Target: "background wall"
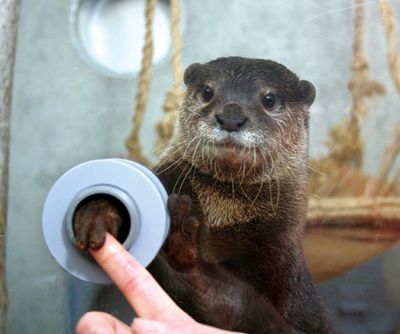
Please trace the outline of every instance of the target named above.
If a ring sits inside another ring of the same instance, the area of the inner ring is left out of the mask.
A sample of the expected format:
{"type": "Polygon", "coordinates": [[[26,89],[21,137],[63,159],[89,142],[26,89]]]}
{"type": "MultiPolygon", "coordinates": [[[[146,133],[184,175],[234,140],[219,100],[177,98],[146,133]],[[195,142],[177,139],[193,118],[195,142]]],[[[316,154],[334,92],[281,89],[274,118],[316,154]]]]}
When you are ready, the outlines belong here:
{"type": "MultiPolygon", "coordinates": [[[[46,195],[54,181],[65,171],[76,164],[89,159],[124,156],[126,152],[123,143],[130,130],[135,95],[136,79],[128,80],[108,78],[96,72],[79,57],[71,42],[68,29],[69,1],[23,0],[21,13],[13,94],[9,223],[7,237],[9,303],[8,333],[68,333],[71,329],[66,325],[74,320],[69,301],[78,287],[86,291],[91,287],[67,277],[49,255],[41,233],[41,210],[46,195]]],[[[184,0],[183,5],[185,24],[183,59],[185,66],[193,62],[202,62],[221,56],[236,55],[273,59],[286,65],[301,77],[314,83],[317,88],[317,99],[312,108],[311,135],[311,153],[314,157],[324,153],[324,142],[328,128],[342,120],[351,104],[347,84],[351,75],[353,1],[346,0],[324,1],[313,0],[261,1],[236,0],[224,1],[202,0],[184,0]]],[[[390,333],[399,314],[400,305],[398,248],[336,281],[320,287],[343,333],[390,333]],[[348,313],[340,311],[341,296],[350,295],[357,304],[359,294],[367,305],[367,311],[348,313]],[[365,331],[366,318],[379,325],[373,331],[365,331]],[[351,329],[356,322],[360,328],[358,332],[351,329]]],[[[371,101],[371,114],[364,127],[364,134],[368,147],[365,170],[373,172],[378,165],[385,138],[399,119],[399,113],[395,111],[400,101],[389,76],[386,60],[386,44],[376,1],[366,1],[365,49],[370,58],[372,76],[385,84],[388,91],[387,96],[371,101]]],[[[155,138],[154,122],[160,118],[162,101],[171,81],[171,74],[167,58],[155,68],[148,111],[142,133],[147,152],[151,152],[155,138]]],[[[392,2],[400,18],[400,1],[392,2]]]]}

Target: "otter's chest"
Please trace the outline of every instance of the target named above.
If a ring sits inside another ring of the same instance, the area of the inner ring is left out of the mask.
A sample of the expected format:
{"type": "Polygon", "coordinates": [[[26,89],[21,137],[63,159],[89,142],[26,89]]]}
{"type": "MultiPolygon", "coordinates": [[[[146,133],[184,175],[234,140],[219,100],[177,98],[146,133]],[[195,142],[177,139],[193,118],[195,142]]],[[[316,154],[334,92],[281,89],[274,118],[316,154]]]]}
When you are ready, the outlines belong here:
{"type": "Polygon", "coordinates": [[[203,213],[204,220],[204,224],[209,227],[218,227],[231,226],[237,223],[245,223],[253,220],[259,215],[259,207],[250,201],[251,199],[244,198],[233,191],[229,193],[214,186],[212,186],[199,182],[193,181],[192,185],[193,189],[197,196],[198,202],[203,213]]]}

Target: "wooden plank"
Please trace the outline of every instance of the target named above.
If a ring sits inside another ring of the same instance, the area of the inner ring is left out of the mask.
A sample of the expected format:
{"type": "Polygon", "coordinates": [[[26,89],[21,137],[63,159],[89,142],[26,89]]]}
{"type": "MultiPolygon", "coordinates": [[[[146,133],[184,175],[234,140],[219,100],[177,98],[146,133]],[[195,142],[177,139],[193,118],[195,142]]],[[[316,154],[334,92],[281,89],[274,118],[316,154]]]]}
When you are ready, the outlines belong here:
{"type": "Polygon", "coordinates": [[[6,235],[8,195],[8,180],[10,131],[11,99],[12,82],[16,43],[17,27],[19,12],[20,0],[2,0],[0,4],[0,333],[5,333],[5,327],[7,303],[7,295],[5,275],[6,235]]]}
{"type": "Polygon", "coordinates": [[[307,217],[307,228],[303,244],[306,260],[314,278],[318,281],[323,281],[347,272],[360,264],[378,255],[392,246],[400,240],[400,197],[330,197],[316,200],[310,199],[307,217]]]}

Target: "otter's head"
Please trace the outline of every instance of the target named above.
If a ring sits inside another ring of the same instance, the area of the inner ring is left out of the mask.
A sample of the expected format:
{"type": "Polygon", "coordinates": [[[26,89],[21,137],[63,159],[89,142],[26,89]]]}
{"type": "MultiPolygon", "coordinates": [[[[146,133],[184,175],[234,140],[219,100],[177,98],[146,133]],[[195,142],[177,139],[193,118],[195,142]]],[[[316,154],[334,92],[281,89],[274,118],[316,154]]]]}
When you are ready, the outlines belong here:
{"type": "Polygon", "coordinates": [[[299,80],[297,76],[281,64],[268,60],[229,57],[219,59],[203,64],[192,64],[186,70],[184,76],[187,92],[179,118],[174,142],[181,156],[203,172],[211,174],[221,181],[243,180],[255,182],[260,179],[278,177],[277,173],[284,173],[299,167],[299,160],[304,162],[307,156],[308,128],[308,110],[315,98],[315,87],[307,81],[299,80]]]}

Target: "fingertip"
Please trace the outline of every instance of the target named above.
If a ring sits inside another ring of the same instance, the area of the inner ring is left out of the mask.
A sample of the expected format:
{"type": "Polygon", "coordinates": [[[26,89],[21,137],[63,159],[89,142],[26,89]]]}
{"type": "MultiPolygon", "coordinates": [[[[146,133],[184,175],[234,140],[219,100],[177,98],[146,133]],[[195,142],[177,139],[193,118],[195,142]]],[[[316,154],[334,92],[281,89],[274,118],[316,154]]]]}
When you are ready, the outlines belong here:
{"type": "Polygon", "coordinates": [[[168,333],[170,332],[166,332],[166,326],[165,326],[161,323],[157,321],[147,319],[139,318],[134,318],[131,327],[132,329],[135,334],[154,333],[154,334],[159,333],[168,333]]]}
{"type": "Polygon", "coordinates": [[[116,253],[120,251],[123,247],[116,238],[111,235],[111,234],[107,232],[104,239],[102,244],[101,245],[98,249],[95,248],[90,251],[93,256],[97,259],[101,260],[103,258],[116,253]]]}
{"type": "Polygon", "coordinates": [[[114,333],[108,322],[104,320],[109,315],[96,312],[88,312],[82,316],[78,323],[76,327],[76,334],[112,334],[114,333]]]}
{"type": "Polygon", "coordinates": [[[132,332],[128,326],[112,316],[106,313],[100,312],[96,312],[92,311],[85,314],[81,318],[76,326],[76,334],[127,334],[132,332]]]}
{"type": "Polygon", "coordinates": [[[92,321],[93,316],[92,312],[90,312],[83,315],[78,322],[75,329],[76,334],[80,334],[89,333],[91,332],[89,331],[92,321]]]}

